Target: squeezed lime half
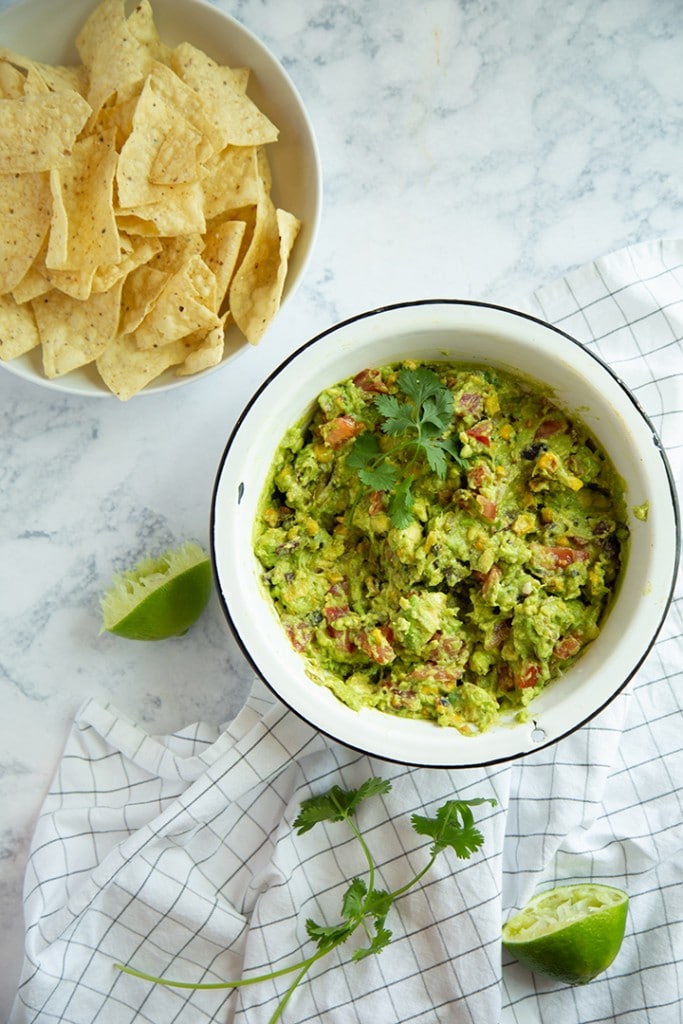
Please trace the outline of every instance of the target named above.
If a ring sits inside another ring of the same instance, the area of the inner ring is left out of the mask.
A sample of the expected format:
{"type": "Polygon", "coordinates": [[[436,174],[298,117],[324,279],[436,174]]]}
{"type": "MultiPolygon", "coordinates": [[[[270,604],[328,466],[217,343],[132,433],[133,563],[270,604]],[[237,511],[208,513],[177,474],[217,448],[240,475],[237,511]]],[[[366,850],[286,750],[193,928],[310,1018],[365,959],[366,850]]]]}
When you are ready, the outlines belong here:
{"type": "Polygon", "coordinates": [[[212,576],[210,560],[200,545],[190,540],[177,549],[169,549],[157,557],[147,557],[130,569],[113,577],[111,585],[101,598],[102,629],[128,639],[151,641],[184,634],[197,620],[207,605],[212,590],[212,576]]]}
{"type": "Polygon", "coordinates": [[[570,985],[585,984],[607,969],[617,956],[624,938],[629,900],[627,894],[618,888],[595,883],[579,883],[552,888],[533,897],[526,907],[507,921],[502,930],[503,945],[519,961],[536,973],[545,975],[570,985]]]}

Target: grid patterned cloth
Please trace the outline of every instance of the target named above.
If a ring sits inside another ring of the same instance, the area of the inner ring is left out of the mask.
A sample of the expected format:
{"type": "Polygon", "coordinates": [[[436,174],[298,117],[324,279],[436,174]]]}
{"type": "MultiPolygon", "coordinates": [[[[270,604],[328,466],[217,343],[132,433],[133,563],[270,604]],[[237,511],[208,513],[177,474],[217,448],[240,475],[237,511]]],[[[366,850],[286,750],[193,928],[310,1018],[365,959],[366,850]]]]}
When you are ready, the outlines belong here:
{"type": "MultiPolygon", "coordinates": [[[[350,964],[351,945],[318,962],[285,1009],[282,1022],[333,1021],[337,1024],[489,1024],[500,1020],[669,1024],[678,1021],[683,994],[683,800],[681,587],[658,641],[636,678],[598,718],[558,744],[511,764],[465,771],[410,769],[373,760],[323,738],[274,700],[258,682],[237,718],[222,729],[200,723],[168,737],[152,737],[113,708],[89,702],[80,709],[36,828],[25,879],[26,948],[24,969],[10,1024],[34,1022],[189,1024],[266,1024],[292,977],[236,989],[192,990],[155,986],[114,970],[115,960],[178,980],[212,983],[288,966],[313,950],[303,928],[306,917],[333,924],[348,880],[365,869],[362,853],[342,824],[320,826],[300,837],[291,828],[300,800],[335,783],[354,788],[372,774],[391,780],[392,790],[363,804],[358,818],[379,865],[378,885],[393,889],[425,863],[429,842],[412,831],[410,814],[430,812],[451,796],[495,798],[476,812],[486,846],[468,862],[443,854],[420,886],[394,905],[388,923],[394,939],[385,953],[350,964]],[[626,938],[614,965],[588,986],[571,988],[534,977],[500,954],[500,921],[542,886],[587,879],[620,885],[632,896],[626,938]]],[[[680,486],[683,455],[683,241],[640,245],[599,260],[537,293],[528,307],[594,348],[631,387],[661,434],[680,486]]]]}

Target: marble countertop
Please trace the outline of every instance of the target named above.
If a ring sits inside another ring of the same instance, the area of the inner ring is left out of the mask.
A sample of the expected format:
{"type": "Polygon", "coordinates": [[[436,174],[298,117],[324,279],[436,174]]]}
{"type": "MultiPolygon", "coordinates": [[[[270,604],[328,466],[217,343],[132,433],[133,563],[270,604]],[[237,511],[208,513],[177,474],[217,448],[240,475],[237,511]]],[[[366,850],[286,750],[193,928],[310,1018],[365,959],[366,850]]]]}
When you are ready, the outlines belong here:
{"type": "Polygon", "coordinates": [[[208,547],[209,507],[214,476],[231,426],[256,386],[285,355],[315,333],[354,313],[402,299],[475,298],[510,304],[575,266],[630,243],[683,233],[683,78],[680,73],[683,13],[679,0],[514,0],[362,0],[353,4],[308,0],[220,0],[222,5],[269,45],[292,77],[307,106],[318,138],[324,176],[324,211],[317,244],[306,278],[261,345],[228,367],[182,389],[123,402],[72,397],[32,385],[0,369],[0,506],[2,510],[0,610],[0,920],[0,1019],[5,1019],[17,985],[22,946],[21,885],[32,829],[75,711],[87,696],[109,701],[153,732],[166,732],[198,719],[222,722],[236,714],[250,685],[250,672],[214,599],[198,625],[182,640],[144,645],[100,634],[99,596],[116,568],[192,536],[208,547]]]}

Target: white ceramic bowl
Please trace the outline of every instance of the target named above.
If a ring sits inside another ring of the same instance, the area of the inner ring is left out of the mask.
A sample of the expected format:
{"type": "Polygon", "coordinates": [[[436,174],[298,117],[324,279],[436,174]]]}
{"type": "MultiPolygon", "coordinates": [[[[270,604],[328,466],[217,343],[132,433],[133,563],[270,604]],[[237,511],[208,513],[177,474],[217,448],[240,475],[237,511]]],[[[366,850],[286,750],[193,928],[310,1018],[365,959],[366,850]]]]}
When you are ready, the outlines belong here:
{"type": "Polygon", "coordinates": [[[558,329],[522,313],[487,304],[453,301],[424,301],[383,308],[343,322],[308,342],[291,356],[265,382],[246,407],[227,444],[217,476],[212,505],[212,540],[215,574],[226,617],[251,665],[284,703],[313,726],[342,743],[388,760],[422,766],[469,767],[509,760],[555,742],[593,718],[629,682],[653,643],[671,600],[679,547],[678,511],[670,470],[654,429],[624,384],[582,345],[558,329]],[[306,675],[301,657],[292,648],[260,583],[260,571],[250,543],[258,503],[277,447],[286,429],[301,419],[321,390],[369,366],[380,366],[406,358],[484,363],[526,374],[549,386],[560,406],[579,415],[609,453],[626,486],[628,507],[650,501],[649,517],[643,522],[630,513],[631,547],[619,592],[600,634],[565,675],[548,686],[531,704],[528,724],[502,725],[475,737],[465,737],[454,730],[373,710],[353,711],[306,675]]]}
{"type": "MultiPolygon", "coordinates": [[[[162,40],[172,47],[186,40],[203,50],[217,62],[251,69],[248,95],[279,129],[279,140],[267,149],[273,177],[272,195],[277,205],[295,214],[303,225],[294,247],[282,300],[283,304],[294,294],[307,268],[319,226],[322,200],[322,176],[315,134],[298,91],[273,54],[242,24],[205,0],[152,0],[155,23],[162,40]]],[[[0,43],[6,48],[41,61],[53,63],[74,63],[80,61],[73,40],[98,0],[20,0],[0,13],[0,43]]],[[[85,367],[53,380],[44,377],[39,348],[0,366],[23,378],[58,391],[94,397],[112,397],[92,367],[85,367]]],[[[175,377],[172,368],[139,393],[143,395],[187,385],[203,376],[175,377]]],[[[250,347],[234,326],[226,331],[226,353],[217,370],[250,347]]]]}

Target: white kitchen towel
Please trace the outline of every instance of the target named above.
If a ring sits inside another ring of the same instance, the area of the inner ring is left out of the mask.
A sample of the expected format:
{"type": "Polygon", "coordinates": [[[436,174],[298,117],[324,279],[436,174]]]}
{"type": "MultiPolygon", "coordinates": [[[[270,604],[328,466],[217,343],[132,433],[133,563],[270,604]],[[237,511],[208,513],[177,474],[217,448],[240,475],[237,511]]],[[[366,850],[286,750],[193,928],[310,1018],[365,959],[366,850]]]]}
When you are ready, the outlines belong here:
{"type": "MultiPolygon", "coordinates": [[[[187,1024],[268,1024],[292,975],[236,989],[193,990],[158,986],[118,972],[113,965],[120,960],[147,972],[189,982],[215,983],[286,967],[313,952],[304,920],[334,924],[348,881],[367,867],[362,852],[343,824],[324,824],[300,836],[291,829],[301,800],[331,786],[356,787],[372,775],[391,781],[391,792],[363,803],[358,819],[379,866],[376,885],[392,890],[426,863],[429,843],[410,828],[411,813],[431,813],[448,798],[495,798],[475,811],[485,846],[468,861],[443,853],[421,884],[396,903],[387,921],[394,939],[382,954],[351,963],[352,943],[315,964],[282,1013],[282,1024],[329,1021],[339,1024],[493,1024],[501,1020],[528,1022],[671,1024],[678,1021],[683,993],[683,778],[681,586],[656,644],[633,682],[599,717],[558,744],[506,766],[460,771],[411,769],[368,758],[318,735],[257,684],[236,720],[221,728],[199,723],[169,737],[151,737],[114,708],[88,702],[81,708],[36,827],[25,879],[26,950],[24,968],[10,1023],[187,1024]],[[572,988],[534,977],[500,953],[502,919],[543,885],[589,879],[609,882],[628,890],[632,902],[624,945],[612,968],[587,986],[572,988]]],[[[526,309],[554,322],[596,351],[632,389],[663,438],[679,488],[683,473],[683,241],[666,241],[637,246],[603,258],[537,293],[526,309]]]]}

